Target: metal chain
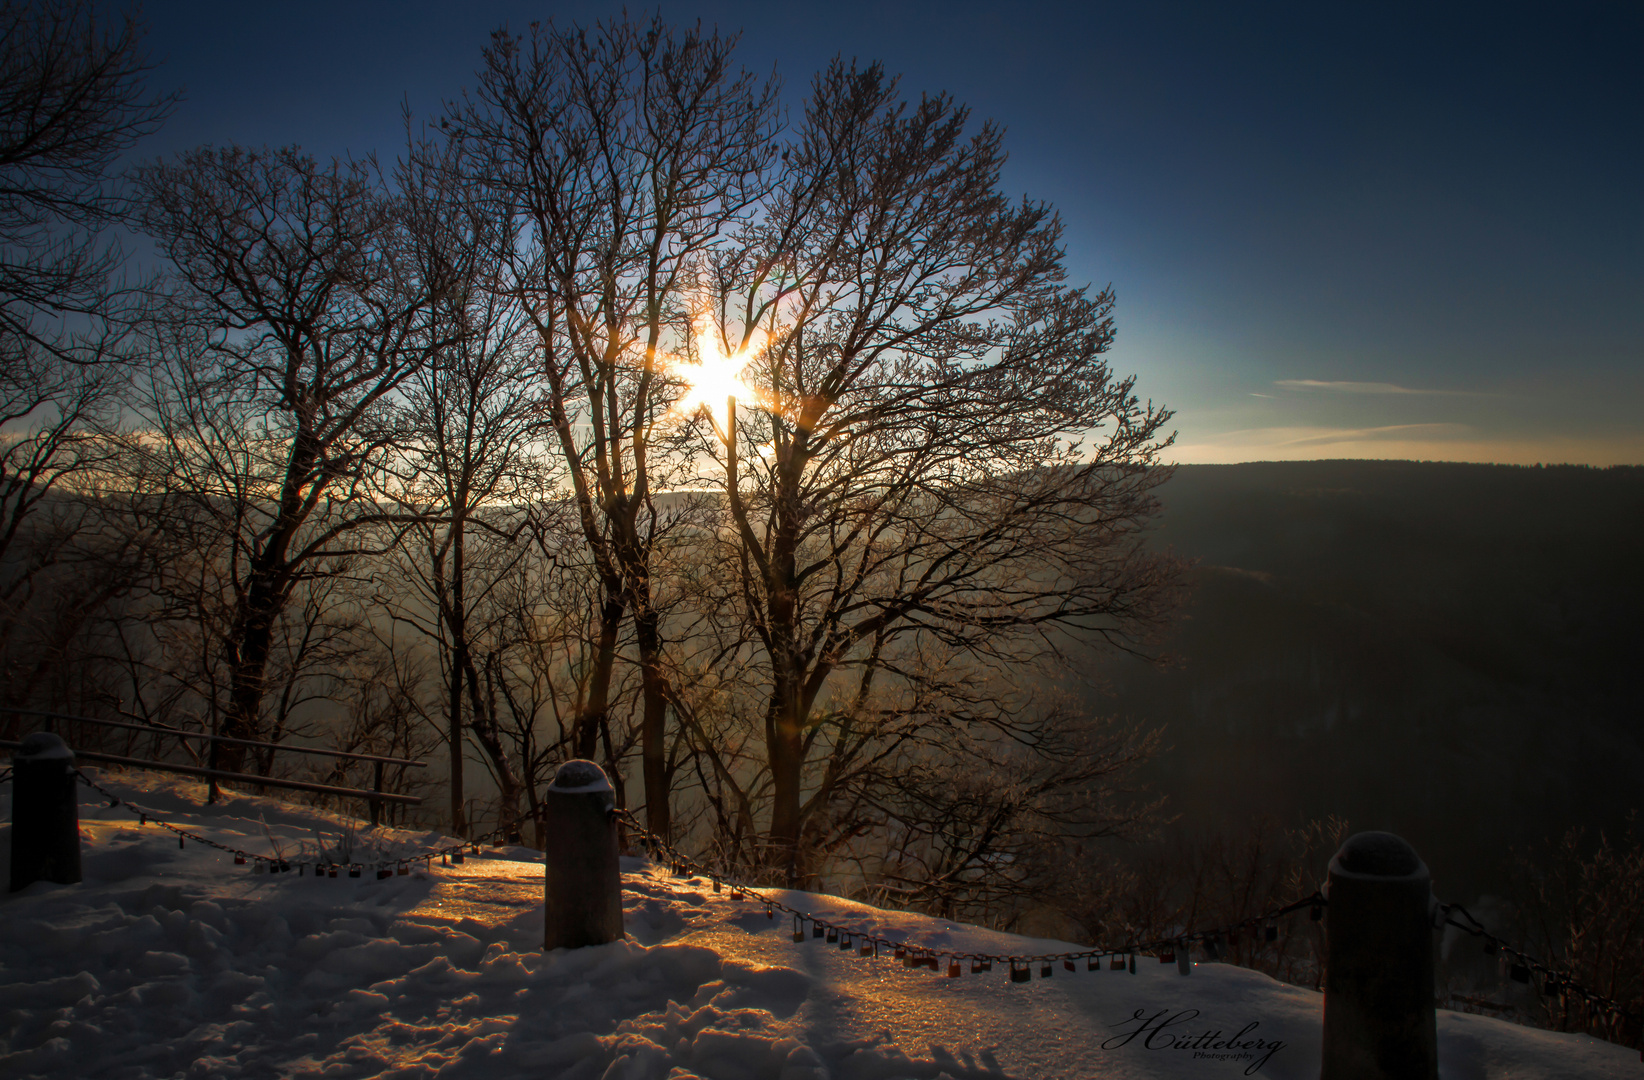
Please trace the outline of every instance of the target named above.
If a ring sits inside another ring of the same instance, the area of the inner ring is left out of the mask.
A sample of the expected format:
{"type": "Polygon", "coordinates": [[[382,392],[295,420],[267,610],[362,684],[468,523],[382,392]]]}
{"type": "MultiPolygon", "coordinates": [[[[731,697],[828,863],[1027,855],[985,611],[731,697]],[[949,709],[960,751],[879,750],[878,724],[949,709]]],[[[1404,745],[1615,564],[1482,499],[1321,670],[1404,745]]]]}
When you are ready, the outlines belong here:
{"type": "Polygon", "coordinates": [[[1568,971],[1550,966],[1485,929],[1482,923],[1460,904],[1442,903],[1438,905],[1445,915],[1445,925],[1456,927],[1474,937],[1483,939],[1486,954],[1511,959],[1510,977],[1515,981],[1529,984],[1546,997],[1576,997],[1581,999],[1590,1011],[1605,1013],[1612,1027],[1618,1020],[1634,1026],[1644,1018],[1626,1008],[1622,1003],[1593,991],[1573,980],[1568,971]],[[1454,917],[1457,913],[1467,922],[1459,922],[1454,917]]]}
{"type": "MultiPolygon", "coordinates": [[[[803,940],[807,923],[812,937],[839,943],[841,950],[856,945],[860,954],[877,956],[882,947],[910,966],[937,967],[939,958],[949,957],[951,976],[961,961],[971,961],[973,972],[990,970],[993,963],[1009,963],[1014,975],[1036,963],[1042,965],[1041,978],[1049,975],[1051,963],[1061,960],[1067,970],[1075,970],[1074,961],[1085,959],[1093,971],[1101,960],[1123,961],[1134,971],[1136,955],[1159,955],[1165,963],[1174,957],[1164,955],[1199,944],[1214,960],[1224,942],[1234,942],[1241,931],[1262,926],[1271,942],[1274,932],[1265,929],[1282,917],[1308,907],[1314,921],[1321,919],[1328,900],[1319,892],[1232,925],[1188,931],[1165,938],[1131,941],[1117,946],[1044,954],[994,954],[935,949],[870,934],[816,916],[708,868],[651,832],[629,810],[612,808],[612,816],[634,831],[653,856],[664,856],[674,873],[709,877],[716,893],[727,887],[733,896],[764,904],[770,919],[779,911],[795,918],[795,941],[803,940]]],[[[1619,1003],[1574,981],[1568,971],[1549,966],[1489,931],[1460,904],[1440,903],[1446,923],[1485,941],[1486,952],[1513,960],[1513,980],[1532,984],[1547,997],[1579,997],[1589,1009],[1605,1013],[1613,1026],[1617,1020],[1636,1025],[1642,1018],[1619,1003]]],[[[154,824],[177,835],[180,845],[188,839],[235,856],[237,863],[269,864],[270,872],[287,872],[295,865],[300,875],[311,865],[317,874],[346,870],[356,877],[368,864],[362,862],[327,860],[291,860],[261,855],[221,843],[165,821],[111,792],[77,769],[78,779],[110,801],[110,807],[124,807],[144,824],[154,824]]],[[[535,814],[528,810],[480,838],[394,856],[375,863],[380,878],[392,875],[385,865],[405,866],[438,858],[460,864],[466,851],[478,855],[480,846],[506,837],[535,814]]],[[[0,773],[0,783],[11,778],[11,769],[0,773]]]]}
{"type": "MultiPolygon", "coordinates": [[[[881,947],[893,947],[898,958],[909,959],[908,953],[915,951],[932,959],[945,955],[955,960],[1010,963],[1014,971],[1018,966],[1063,961],[1068,970],[1074,970],[1073,960],[1088,959],[1093,970],[1097,959],[1139,954],[1155,954],[1201,942],[1214,960],[1221,944],[1245,928],[1268,924],[1306,906],[1315,921],[1320,920],[1328,900],[1319,892],[1232,926],[1192,931],[1165,939],[1129,942],[1117,947],[1051,954],[1018,955],[976,954],[924,949],[851,930],[785,904],[744,884],[729,879],[691,859],[644,827],[630,812],[622,810],[615,815],[637,832],[652,851],[665,855],[676,873],[687,870],[712,879],[715,892],[728,885],[732,893],[764,903],[772,918],[777,910],[795,916],[795,940],[803,940],[803,923],[812,923],[812,934],[832,940],[841,935],[861,938],[864,955],[881,947]]],[[[1590,1006],[1599,1005],[1614,1020],[1636,1023],[1640,1018],[1612,999],[1596,993],[1575,982],[1566,971],[1555,970],[1489,932],[1460,904],[1440,903],[1446,922],[1488,942],[1487,951],[1511,957],[1524,976],[1517,981],[1529,981],[1530,971],[1541,975],[1539,988],[1549,995],[1566,994],[1580,997],[1590,1006]],[[1468,923],[1456,922],[1451,913],[1459,913],[1468,923]]],[[[849,942],[841,936],[842,949],[849,942]]]]}
{"type": "Polygon", "coordinates": [[[1136,955],[1155,955],[1168,964],[1176,951],[1198,944],[1214,959],[1219,953],[1221,944],[1235,939],[1240,931],[1274,923],[1278,918],[1308,907],[1315,921],[1321,918],[1327,901],[1319,892],[1233,925],[1188,931],[1165,938],[1131,941],[1117,946],[1041,954],[995,954],[936,949],[871,934],[823,918],[787,904],[751,886],[729,878],[702,865],[650,831],[627,810],[613,809],[612,815],[636,832],[647,849],[667,863],[674,873],[709,877],[716,893],[727,887],[732,896],[764,904],[769,918],[781,912],[794,917],[794,941],[805,941],[808,923],[811,939],[821,938],[846,950],[854,945],[862,956],[877,956],[883,948],[909,967],[923,966],[936,970],[941,957],[949,958],[948,976],[958,976],[960,962],[970,961],[972,972],[990,971],[993,963],[1009,964],[1015,981],[1028,981],[1033,964],[1041,965],[1040,978],[1049,977],[1057,960],[1069,971],[1076,970],[1075,961],[1086,960],[1088,970],[1097,970],[1105,958],[1112,967],[1125,966],[1134,974],[1136,955]]]}

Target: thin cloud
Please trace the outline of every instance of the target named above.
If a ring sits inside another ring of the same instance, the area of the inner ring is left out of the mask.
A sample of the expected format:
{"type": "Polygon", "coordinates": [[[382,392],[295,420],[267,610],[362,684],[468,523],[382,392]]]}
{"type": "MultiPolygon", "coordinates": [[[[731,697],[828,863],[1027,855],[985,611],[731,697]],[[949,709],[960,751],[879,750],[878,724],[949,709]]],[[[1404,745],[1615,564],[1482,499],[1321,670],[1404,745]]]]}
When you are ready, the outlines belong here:
{"type": "Polygon", "coordinates": [[[1383,395],[1462,396],[1474,396],[1465,391],[1407,388],[1393,383],[1377,382],[1332,381],[1305,379],[1276,380],[1274,386],[1285,390],[1334,392],[1341,393],[1383,395]]]}
{"type": "Polygon", "coordinates": [[[1292,447],[1331,445],[1354,442],[1366,442],[1418,438],[1437,439],[1454,438],[1470,433],[1471,429],[1466,425],[1450,423],[1426,423],[1420,424],[1390,425],[1366,428],[1314,430],[1286,438],[1281,434],[1285,429],[1268,429],[1279,437],[1273,440],[1276,445],[1292,447]]]}
{"type": "Polygon", "coordinates": [[[1619,436],[1516,438],[1467,429],[1464,425],[1397,425],[1357,429],[1339,428],[1276,427],[1215,433],[1171,447],[1169,460],[1175,463],[1229,464],[1238,462],[1327,459],[1386,459],[1452,461],[1531,465],[1541,462],[1580,463],[1599,466],[1644,464],[1644,435],[1629,433],[1619,436]]]}
{"type": "Polygon", "coordinates": [[[1466,425],[1447,423],[1419,423],[1381,426],[1345,427],[1297,425],[1238,429],[1214,433],[1185,445],[1195,452],[1213,451],[1217,453],[1260,447],[1277,456],[1290,457],[1318,447],[1351,445],[1364,446],[1411,442],[1440,442],[1463,439],[1473,432],[1466,425]]]}

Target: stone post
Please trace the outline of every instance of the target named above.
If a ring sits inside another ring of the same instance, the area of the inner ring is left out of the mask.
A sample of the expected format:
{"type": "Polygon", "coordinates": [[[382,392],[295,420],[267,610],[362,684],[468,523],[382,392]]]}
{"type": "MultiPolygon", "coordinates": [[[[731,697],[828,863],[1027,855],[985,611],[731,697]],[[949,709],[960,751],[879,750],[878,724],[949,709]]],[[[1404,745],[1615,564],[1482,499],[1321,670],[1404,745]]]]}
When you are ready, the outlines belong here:
{"type": "Polygon", "coordinates": [[[72,885],[82,880],[78,822],[75,755],[59,736],[44,731],[27,735],[12,758],[13,776],[10,870],[10,891],[16,892],[39,880],[72,885]]]}
{"type": "Polygon", "coordinates": [[[573,759],[560,766],[551,785],[546,790],[542,809],[546,841],[545,932],[544,949],[573,948],[610,942],[624,937],[617,824],[611,815],[615,794],[604,771],[594,762],[573,759]]]}
{"type": "Polygon", "coordinates": [[[1387,832],[1365,832],[1350,837],[1329,863],[1322,1080],[1437,1080],[1437,1065],[1430,871],[1405,840],[1387,832]]]}

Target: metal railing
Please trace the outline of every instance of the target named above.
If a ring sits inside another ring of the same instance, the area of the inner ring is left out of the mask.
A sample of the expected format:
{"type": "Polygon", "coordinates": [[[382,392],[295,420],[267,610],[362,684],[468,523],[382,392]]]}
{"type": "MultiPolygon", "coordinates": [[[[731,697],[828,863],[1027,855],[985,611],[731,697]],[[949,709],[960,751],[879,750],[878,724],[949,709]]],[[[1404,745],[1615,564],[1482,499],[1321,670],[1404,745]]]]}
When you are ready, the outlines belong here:
{"type": "MultiPolygon", "coordinates": [[[[228,745],[373,763],[373,789],[367,790],[218,769],[211,766],[183,765],[77,749],[76,756],[88,760],[205,778],[211,782],[211,797],[215,800],[217,781],[260,785],[344,797],[359,798],[369,802],[372,826],[380,824],[383,803],[414,806],[421,805],[421,797],[390,793],[383,790],[385,765],[395,765],[407,768],[426,768],[426,761],[245,739],[202,732],[193,732],[158,724],[96,718],[46,711],[0,706],[0,713],[45,719],[44,730],[52,731],[58,721],[132,730],[150,734],[205,741],[209,746],[228,745]]],[[[19,749],[21,742],[0,739],[0,748],[19,749]]]]}

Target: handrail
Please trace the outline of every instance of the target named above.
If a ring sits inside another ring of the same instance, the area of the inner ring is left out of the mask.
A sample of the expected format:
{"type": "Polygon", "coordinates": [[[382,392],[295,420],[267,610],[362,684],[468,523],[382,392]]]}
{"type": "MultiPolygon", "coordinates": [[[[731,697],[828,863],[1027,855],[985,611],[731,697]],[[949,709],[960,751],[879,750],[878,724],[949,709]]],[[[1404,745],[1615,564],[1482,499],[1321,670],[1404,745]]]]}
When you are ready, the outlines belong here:
{"type": "Polygon", "coordinates": [[[275,743],[217,735],[201,732],[192,732],[151,724],[144,724],[4,706],[0,706],[0,712],[72,721],[188,738],[203,739],[211,742],[357,760],[417,767],[427,767],[425,761],[301,746],[287,743],[275,743]]]}
{"type": "MultiPolygon", "coordinates": [[[[422,803],[421,797],[355,789],[322,784],[191,766],[177,765],[83,750],[73,750],[76,758],[229,781],[299,790],[317,793],[365,799],[374,803],[385,802],[416,806],[422,803]]],[[[0,739],[0,748],[21,749],[22,742],[0,739]]]]}

